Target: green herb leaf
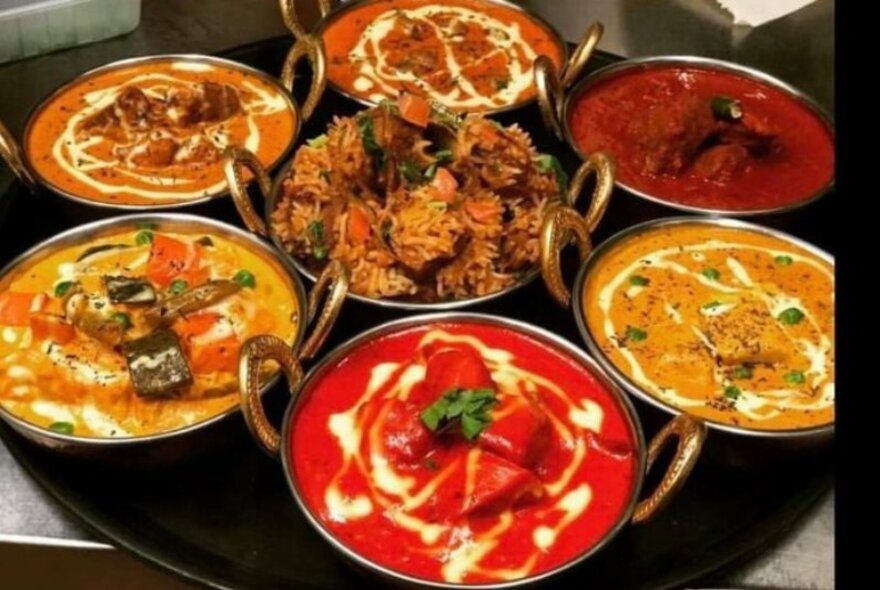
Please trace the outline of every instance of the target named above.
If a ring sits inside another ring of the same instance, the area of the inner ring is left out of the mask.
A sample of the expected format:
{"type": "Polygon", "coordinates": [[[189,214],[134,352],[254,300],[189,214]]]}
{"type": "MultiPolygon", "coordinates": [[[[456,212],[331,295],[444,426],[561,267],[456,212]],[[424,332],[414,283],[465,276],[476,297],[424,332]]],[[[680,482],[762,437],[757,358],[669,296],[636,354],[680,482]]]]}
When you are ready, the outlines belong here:
{"type": "Polygon", "coordinates": [[[189,286],[188,282],[182,279],[176,279],[171,282],[169,286],[169,290],[171,293],[176,295],[186,291],[189,286]]]}
{"type": "Polygon", "coordinates": [[[422,421],[429,430],[436,431],[440,428],[459,422],[462,434],[469,440],[473,440],[492,422],[488,411],[498,402],[495,392],[490,388],[470,389],[453,388],[449,390],[424,410],[421,414],[422,421]]]}
{"type": "Polygon", "coordinates": [[[75,286],[76,282],[72,281],[63,281],[56,284],[54,288],[54,296],[58,298],[62,298],[75,286]]]}
{"type": "Polygon", "coordinates": [[[569,179],[568,175],[557,158],[550,154],[542,154],[537,157],[535,161],[538,168],[542,173],[548,174],[552,172],[555,176],[560,193],[567,191],[569,179]]]}
{"type": "Polygon", "coordinates": [[[323,222],[317,220],[310,223],[307,229],[308,233],[308,237],[311,244],[314,257],[319,260],[323,260],[327,257],[329,252],[325,240],[325,231],[323,222]]]}
{"type": "Polygon", "coordinates": [[[454,155],[452,150],[445,149],[437,151],[434,155],[437,161],[437,163],[441,165],[451,163],[454,159],[454,155]]]}
{"type": "Polygon", "coordinates": [[[785,324],[790,325],[795,325],[801,322],[805,316],[803,312],[797,308],[794,307],[786,309],[779,314],[778,319],[785,324]]]}
{"type": "Polygon", "coordinates": [[[731,385],[724,388],[724,396],[729,399],[735,400],[739,398],[741,394],[740,388],[736,386],[731,385]]]}
{"type": "Polygon", "coordinates": [[[152,243],[153,239],[153,233],[150,231],[141,231],[136,234],[135,239],[135,243],[140,246],[148,245],[152,243]]]}
{"type": "Polygon", "coordinates": [[[132,326],[132,322],[129,314],[122,312],[117,312],[111,315],[111,319],[115,322],[122,326],[123,330],[129,330],[132,326]]]}
{"type": "Polygon", "coordinates": [[[634,286],[648,286],[651,280],[646,277],[638,275],[631,275],[629,279],[630,284],[634,286]]]}
{"type": "Polygon", "coordinates": [[[49,429],[60,434],[68,435],[72,435],[74,431],[74,426],[72,423],[63,421],[54,422],[49,425],[49,429]]]}
{"type": "Polygon", "coordinates": [[[732,98],[725,96],[714,96],[711,101],[711,108],[714,116],[718,119],[728,121],[735,121],[740,120],[743,116],[743,109],[740,102],[732,98]]]}
{"type": "Polygon", "coordinates": [[[805,383],[806,379],[803,371],[793,370],[786,373],[783,377],[786,383],[793,385],[797,385],[805,383]]]}
{"type": "Polygon", "coordinates": [[[402,177],[411,184],[415,184],[423,182],[424,178],[422,172],[415,163],[410,160],[405,160],[399,164],[398,168],[402,177]]]}
{"type": "Polygon", "coordinates": [[[309,147],[317,149],[323,148],[328,143],[328,137],[325,133],[310,139],[306,142],[309,147]]]}
{"type": "Polygon", "coordinates": [[[256,287],[256,279],[254,274],[247,270],[244,269],[240,270],[234,275],[233,280],[244,288],[248,288],[253,289],[256,287]]]}
{"type": "Polygon", "coordinates": [[[712,309],[721,306],[722,304],[720,301],[714,300],[702,305],[703,310],[704,309],[712,309]]]}
{"type": "Polygon", "coordinates": [[[648,336],[647,332],[641,329],[632,326],[628,326],[625,333],[624,338],[625,341],[629,341],[636,342],[644,341],[648,336]]]}
{"type": "Polygon", "coordinates": [[[734,369],[733,373],[733,377],[737,379],[751,379],[753,375],[753,368],[748,365],[740,365],[734,369]]]}
{"type": "Polygon", "coordinates": [[[366,154],[372,158],[374,168],[377,172],[383,170],[385,166],[385,152],[378,143],[375,136],[374,125],[373,119],[366,115],[362,115],[358,117],[357,121],[361,136],[363,148],[366,154]]]}
{"type": "Polygon", "coordinates": [[[793,259],[791,256],[783,255],[779,255],[774,258],[775,263],[781,266],[789,266],[793,263],[793,259]]]}
{"type": "Polygon", "coordinates": [[[720,279],[721,273],[717,269],[709,267],[703,270],[701,274],[710,280],[716,281],[720,279]]]}

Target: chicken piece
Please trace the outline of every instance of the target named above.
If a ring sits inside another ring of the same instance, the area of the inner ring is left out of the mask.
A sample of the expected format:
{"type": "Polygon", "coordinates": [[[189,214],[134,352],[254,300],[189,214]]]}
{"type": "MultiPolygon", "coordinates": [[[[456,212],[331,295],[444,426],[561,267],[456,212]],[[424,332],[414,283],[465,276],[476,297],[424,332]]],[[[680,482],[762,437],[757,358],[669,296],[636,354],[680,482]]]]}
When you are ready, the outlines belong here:
{"type": "Polygon", "coordinates": [[[709,102],[694,94],[681,94],[676,100],[659,103],[650,108],[643,116],[635,120],[631,129],[635,142],[643,155],[642,173],[651,175],[680,173],[690,162],[698,150],[716,130],[716,123],[709,102]]]}
{"type": "Polygon", "coordinates": [[[242,104],[237,90],[232,86],[210,82],[204,82],[192,91],[180,91],[171,96],[170,105],[180,126],[187,127],[201,123],[220,122],[242,111],[242,104]]]}
{"type": "Polygon", "coordinates": [[[431,434],[421,420],[419,408],[411,402],[405,402],[395,399],[390,402],[390,406],[383,423],[383,431],[382,435],[385,449],[393,463],[397,465],[412,463],[424,457],[431,448],[432,440],[431,434]]]}
{"type": "Polygon", "coordinates": [[[709,180],[723,183],[728,182],[744,167],[749,158],[749,150],[739,143],[717,145],[699,153],[694,162],[692,170],[695,174],[709,180]]]}
{"type": "Polygon", "coordinates": [[[775,145],[776,132],[769,123],[746,112],[741,120],[733,123],[719,123],[716,140],[719,144],[740,146],[754,156],[763,156],[770,152],[775,145]]]}
{"type": "Polygon", "coordinates": [[[220,159],[221,153],[219,149],[212,143],[200,135],[194,135],[183,142],[174,157],[174,162],[178,164],[207,164],[215,162],[220,159]]]}
{"type": "Polygon", "coordinates": [[[151,122],[155,121],[156,117],[149,98],[139,88],[132,86],[127,86],[116,99],[115,104],[115,114],[130,127],[143,130],[148,128],[151,122]]]}
{"type": "Polygon", "coordinates": [[[478,439],[479,447],[502,458],[527,468],[534,464],[546,448],[550,440],[551,427],[546,414],[537,403],[524,396],[504,396],[501,404],[492,410],[492,422],[480,435],[478,439]]]}
{"type": "Polygon", "coordinates": [[[476,462],[475,484],[473,491],[465,498],[462,514],[488,515],[502,512],[508,509],[532,502],[541,498],[545,492],[542,484],[538,477],[528,470],[491,453],[483,451],[476,462]]]}
{"type": "Polygon", "coordinates": [[[725,365],[756,364],[773,364],[786,362],[791,354],[792,345],[784,332],[763,302],[750,298],[745,298],[723,313],[701,315],[702,329],[715,348],[717,355],[725,365]]]}
{"type": "Polygon", "coordinates": [[[175,162],[175,158],[180,146],[174,139],[166,137],[148,140],[134,147],[129,153],[128,159],[130,163],[137,167],[156,168],[161,168],[169,166],[175,162]]]}

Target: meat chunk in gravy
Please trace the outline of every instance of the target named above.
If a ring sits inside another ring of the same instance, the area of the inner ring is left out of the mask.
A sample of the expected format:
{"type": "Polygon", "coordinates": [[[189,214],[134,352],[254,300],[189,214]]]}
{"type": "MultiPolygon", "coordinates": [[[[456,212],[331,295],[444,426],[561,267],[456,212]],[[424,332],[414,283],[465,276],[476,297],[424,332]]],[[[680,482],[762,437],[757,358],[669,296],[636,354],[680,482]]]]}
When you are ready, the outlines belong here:
{"type": "Polygon", "coordinates": [[[203,82],[192,92],[180,92],[173,95],[170,101],[171,106],[175,108],[178,118],[178,123],[182,126],[190,126],[200,123],[220,122],[242,111],[242,106],[238,91],[232,86],[210,82],[203,82]]]}
{"type": "Polygon", "coordinates": [[[792,344],[764,302],[749,298],[745,298],[723,313],[702,316],[702,329],[715,348],[716,354],[722,363],[730,366],[742,364],[772,364],[785,362],[792,353],[792,344]]]}

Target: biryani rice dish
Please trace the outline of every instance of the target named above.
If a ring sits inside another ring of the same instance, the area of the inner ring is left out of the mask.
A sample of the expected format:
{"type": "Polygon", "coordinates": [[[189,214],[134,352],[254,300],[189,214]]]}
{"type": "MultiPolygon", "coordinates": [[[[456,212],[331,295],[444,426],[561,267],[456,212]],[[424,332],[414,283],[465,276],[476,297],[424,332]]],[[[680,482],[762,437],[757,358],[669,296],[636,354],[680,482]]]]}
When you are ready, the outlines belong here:
{"type": "Polygon", "coordinates": [[[463,119],[413,96],[403,95],[396,103],[388,101],[355,116],[335,118],[327,133],[309,141],[298,150],[271,216],[273,230],[287,251],[316,272],[330,260],[340,260],[352,269],[351,291],[370,298],[431,302],[466,299],[488,295],[510,287],[535,267],[539,256],[538,234],[543,211],[558,200],[568,180],[555,157],[536,152],[527,133],[515,125],[504,127],[477,114],[463,119]]]}

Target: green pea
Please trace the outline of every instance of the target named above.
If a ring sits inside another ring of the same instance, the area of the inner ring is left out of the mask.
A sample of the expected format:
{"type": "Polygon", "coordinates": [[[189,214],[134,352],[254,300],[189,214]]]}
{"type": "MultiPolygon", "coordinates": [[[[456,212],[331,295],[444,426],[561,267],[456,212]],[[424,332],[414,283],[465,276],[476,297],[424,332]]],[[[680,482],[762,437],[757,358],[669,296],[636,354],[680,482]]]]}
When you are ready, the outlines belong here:
{"type": "Polygon", "coordinates": [[[731,385],[732,386],[727,386],[724,390],[724,396],[729,399],[735,400],[739,398],[741,394],[741,391],[739,387],[731,385]]]}
{"type": "Polygon", "coordinates": [[[176,295],[186,291],[189,286],[188,282],[182,279],[175,279],[170,283],[169,288],[170,292],[176,295]]]}
{"type": "Polygon", "coordinates": [[[804,319],[805,315],[800,309],[792,307],[786,309],[779,314],[778,319],[782,322],[788,325],[795,325],[799,323],[804,319]]]}
{"type": "Polygon", "coordinates": [[[49,429],[60,434],[69,435],[73,434],[74,430],[74,426],[71,422],[59,421],[53,423],[49,425],[49,429]]]}
{"type": "Polygon", "coordinates": [[[129,330],[132,326],[132,322],[130,317],[127,313],[121,312],[115,312],[111,317],[111,319],[122,326],[123,330],[129,330]]]}
{"type": "Polygon", "coordinates": [[[628,341],[638,342],[642,341],[646,339],[648,335],[646,331],[630,326],[626,329],[625,338],[628,341]]]}
{"type": "Polygon", "coordinates": [[[245,288],[249,288],[253,289],[256,285],[256,280],[254,274],[247,270],[244,269],[237,272],[233,279],[236,282],[245,288]]]}
{"type": "Polygon", "coordinates": [[[140,246],[151,244],[153,240],[153,233],[150,231],[141,231],[136,234],[135,239],[136,244],[140,246]]]}

